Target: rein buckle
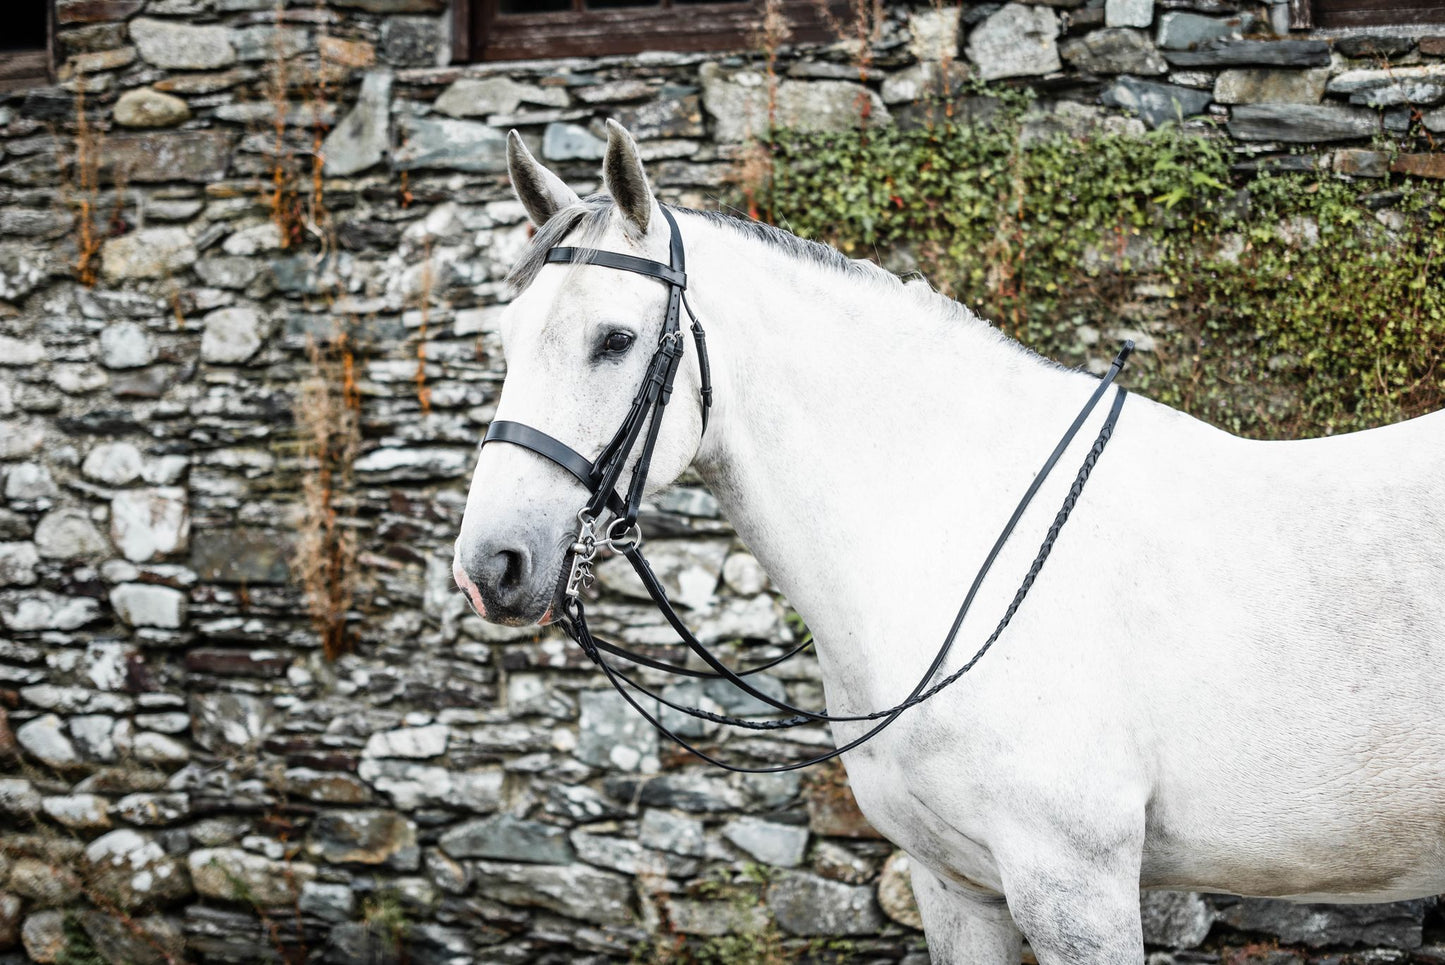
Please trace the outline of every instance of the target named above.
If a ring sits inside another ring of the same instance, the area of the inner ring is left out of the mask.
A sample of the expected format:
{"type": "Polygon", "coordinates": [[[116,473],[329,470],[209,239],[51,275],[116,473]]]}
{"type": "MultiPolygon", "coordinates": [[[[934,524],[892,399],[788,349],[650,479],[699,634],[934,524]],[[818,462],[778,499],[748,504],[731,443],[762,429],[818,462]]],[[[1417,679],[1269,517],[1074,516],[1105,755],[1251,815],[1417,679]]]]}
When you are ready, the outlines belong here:
{"type": "Polygon", "coordinates": [[[592,567],[598,548],[594,526],[594,520],[585,514],[585,510],[578,514],[580,526],[577,536],[571,547],[573,558],[564,595],[570,599],[578,598],[582,590],[591,586],[595,578],[592,567]]]}

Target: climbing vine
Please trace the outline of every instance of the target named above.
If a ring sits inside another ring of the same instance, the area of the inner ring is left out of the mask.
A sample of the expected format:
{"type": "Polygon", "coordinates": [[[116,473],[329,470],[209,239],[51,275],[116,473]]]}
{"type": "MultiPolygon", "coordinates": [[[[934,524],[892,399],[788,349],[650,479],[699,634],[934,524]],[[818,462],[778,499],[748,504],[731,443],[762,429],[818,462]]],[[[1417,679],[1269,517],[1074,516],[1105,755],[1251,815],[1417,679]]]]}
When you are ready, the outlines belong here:
{"type": "Polygon", "coordinates": [[[951,119],[926,127],[821,133],[778,130],[766,142],[768,180],[747,186],[761,215],[857,257],[878,255],[893,268],[918,267],[934,285],[1046,355],[1079,364],[1096,341],[1142,335],[1154,348],[1132,372],[1133,384],[1159,399],[1239,433],[1263,438],[1345,432],[1445,407],[1445,374],[1437,364],[1445,350],[1445,209],[1438,184],[1418,179],[1348,182],[1324,173],[1246,175],[1235,171],[1229,141],[1210,132],[1186,132],[1173,125],[1147,133],[1063,131],[1031,110],[1028,93],[974,88],[955,104],[951,119]]]}

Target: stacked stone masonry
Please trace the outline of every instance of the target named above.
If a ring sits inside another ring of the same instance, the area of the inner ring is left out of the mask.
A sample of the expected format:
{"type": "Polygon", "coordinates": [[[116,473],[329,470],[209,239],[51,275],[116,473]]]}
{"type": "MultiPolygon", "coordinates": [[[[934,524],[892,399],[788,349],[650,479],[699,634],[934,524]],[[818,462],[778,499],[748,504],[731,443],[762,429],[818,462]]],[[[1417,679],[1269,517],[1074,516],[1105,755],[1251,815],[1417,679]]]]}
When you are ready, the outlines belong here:
{"type": "MultiPolygon", "coordinates": [[[[663,199],[704,208],[727,196],[749,138],[763,131],[771,96],[761,51],[452,65],[444,0],[166,0],[57,0],[56,83],[0,95],[0,895],[0,962],[69,960],[88,941],[107,962],[325,960],[433,963],[628,960],[654,936],[756,934],[789,950],[870,962],[926,960],[903,857],[867,829],[836,773],[737,778],[687,761],[631,714],[559,634],[491,627],[472,616],[450,581],[450,555],[472,464],[504,376],[497,328],[506,272],[529,234],[502,172],[510,127],[583,193],[596,186],[602,119],[615,117],[635,134],[663,199]],[[290,571],[303,500],[293,406],[310,369],[307,342],[349,331],[363,438],[344,512],[360,536],[354,651],[327,661],[290,571]]],[[[889,5],[862,74],[849,44],[777,51],[776,120],[800,127],[927,123],[926,100],[974,79],[1037,89],[1026,131],[1140,130],[1167,123],[1234,140],[1242,172],[1269,162],[1356,178],[1445,177],[1445,154],[1382,147],[1407,131],[1445,135],[1445,27],[1286,34],[1287,5],[1209,0],[1050,0],[1046,3],[889,5]]],[[[1333,908],[1159,893],[1144,900],[1151,963],[1445,962],[1437,901],[1333,908]]],[[[703,489],[685,481],[652,505],[652,560],[704,640],[738,659],[775,655],[799,632],[786,605],[703,489]]],[[[600,568],[599,629],[638,645],[667,638],[622,567],[600,568]]],[[[800,659],[763,682],[801,703],[822,704],[816,665],[800,659]]],[[[746,735],[723,745],[743,760],[778,760],[817,746],[746,735]]],[[[725,689],[679,683],[669,693],[736,713],[757,711],[725,689]]]]}

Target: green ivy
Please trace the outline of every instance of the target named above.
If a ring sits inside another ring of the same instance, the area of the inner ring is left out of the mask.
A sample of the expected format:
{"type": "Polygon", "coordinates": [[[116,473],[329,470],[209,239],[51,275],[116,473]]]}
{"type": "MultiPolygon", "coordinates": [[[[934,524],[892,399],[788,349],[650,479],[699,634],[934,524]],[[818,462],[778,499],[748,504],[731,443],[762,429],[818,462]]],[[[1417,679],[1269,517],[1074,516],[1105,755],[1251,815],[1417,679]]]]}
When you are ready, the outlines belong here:
{"type": "Polygon", "coordinates": [[[1416,179],[1348,182],[1317,174],[1263,174],[1245,182],[1231,171],[1232,145],[1214,132],[1190,133],[1171,125],[1148,133],[1054,133],[1030,118],[1027,95],[976,96],[957,103],[958,118],[931,125],[829,133],[775,132],[764,146],[770,160],[770,182],[752,188],[766,215],[804,237],[827,241],[854,257],[879,256],[888,264],[915,262],[934,285],[1045,355],[1079,364],[1095,341],[1121,331],[1147,333],[1156,345],[1130,370],[1133,384],[1150,395],[1236,432],[1262,438],[1339,432],[1390,422],[1445,405],[1445,373],[1436,365],[1445,351],[1445,208],[1436,185],[1416,179]]]}

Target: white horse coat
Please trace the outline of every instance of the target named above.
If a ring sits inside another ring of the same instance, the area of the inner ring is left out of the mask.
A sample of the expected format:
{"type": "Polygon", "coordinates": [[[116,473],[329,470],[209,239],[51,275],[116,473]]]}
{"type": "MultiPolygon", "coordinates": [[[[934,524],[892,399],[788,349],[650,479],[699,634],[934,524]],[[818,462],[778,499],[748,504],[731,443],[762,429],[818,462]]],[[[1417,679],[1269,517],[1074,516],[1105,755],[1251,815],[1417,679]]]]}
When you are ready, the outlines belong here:
{"type": "MultiPolygon", "coordinates": [[[[1386,901],[1445,892],[1445,413],[1348,436],[1293,442],[1248,442],[1134,394],[1031,595],[979,667],[844,758],[853,790],[869,822],[913,857],[914,882],[935,962],[1017,963],[1020,929],[1044,964],[1143,962],[1138,900],[1140,887],[1216,891],[1317,901],[1386,901]]],[[[861,713],[890,706],[906,696],[934,654],[975,571],[1032,475],[1094,387],[1092,378],[1045,363],[941,295],[681,211],[692,304],[707,327],[716,403],[700,447],[696,355],[689,350],[662,432],[651,479],[662,486],[694,463],[749,546],[815,633],[830,713],[861,713]]],[[[594,455],[619,423],[658,335],[665,289],[656,281],[594,266],[543,266],[502,320],[509,374],[496,417],[526,422],[594,455]],[[636,335],[636,350],[618,360],[593,349],[617,329],[636,335]]],[[[458,577],[480,608],[486,596],[466,576],[478,546],[525,545],[539,601],[549,602],[584,493],[562,470],[514,446],[489,446],[479,461],[458,543],[458,577]]],[[[949,661],[956,668],[993,629],[1032,558],[1109,406],[1104,399],[1024,516],[978,596],[949,661]]],[[[595,247],[665,261],[667,236],[629,137],[614,125],[603,172],[615,200],[595,247]]],[[[579,202],[514,141],[512,181],[536,222],[579,202]]],[[[838,743],[861,734],[867,724],[834,724],[838,743]]]]}

